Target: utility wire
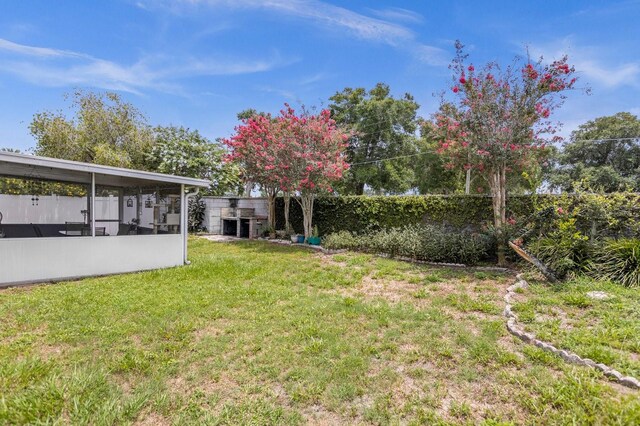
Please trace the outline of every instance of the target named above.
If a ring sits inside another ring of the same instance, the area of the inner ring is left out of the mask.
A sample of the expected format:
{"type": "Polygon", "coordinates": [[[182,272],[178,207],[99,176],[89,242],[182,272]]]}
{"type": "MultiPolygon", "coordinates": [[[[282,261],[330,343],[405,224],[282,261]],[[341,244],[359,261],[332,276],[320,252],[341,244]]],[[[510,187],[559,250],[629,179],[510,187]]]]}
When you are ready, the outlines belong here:
{"type": "MultiPolygon", "coordinates": [[[[431,150],[429,151],[423,152],[405,155],[385,158],[381,159],[372,160],[350,164],[351,167],[356,166],[379,163],[387,161],[424,155],[435,152],[436,151],[431,150]]],[[[631,140],[633,141],[640,140],[640,136],[638,137],[619,138],[601,139],[586,139],[571,141],[574,142],[597,142],[620,141],[631,140]]]]}
{"type": "Polygon", "coordinates": [[[392,157],[381,159],[362,162],[356,163],[351,163],[350,166],[354,166],[370,164],[378,163],[380,162],[392,160],[404,158],[414,157],[416,156],[423,155],[434,152],[435,151],[429,151],[427,152],[423,152],[411,154],[400,156],[392,157]]]}

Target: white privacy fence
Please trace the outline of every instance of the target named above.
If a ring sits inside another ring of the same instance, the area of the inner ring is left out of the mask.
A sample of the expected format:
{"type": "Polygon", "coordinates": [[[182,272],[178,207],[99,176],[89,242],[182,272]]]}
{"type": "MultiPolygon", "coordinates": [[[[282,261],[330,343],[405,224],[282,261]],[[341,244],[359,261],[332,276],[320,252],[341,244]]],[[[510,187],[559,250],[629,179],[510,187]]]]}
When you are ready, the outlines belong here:
{"type": "MultiPolygon", "coordinates": [[[[77,197],[53,195],[46,195],[38,196],[36,201],[32,195],[16,195],[0,194],[0,211],[3,217],[2,223],[7,224],[62,224],[66,222],[86,222],[85,214],[88,209],[88,202],[86,197],[77,197]]],[[[113,196],[106,197],[96,197],[95,203],[97,226],[105,227],[108,235],[118,235],[118,222],[98,222],[102,220],[118,220],[118,198],[113,196]]],[[[127,198],[125,196],[123,211],[122,223],[128,223],[136,217],[136,198],[132,197],[133,207],[126,207],[127,198]]],[[[140,226],[149,227],[153,220],[153,209],[145,207],[143,202],[140,226]]]]}

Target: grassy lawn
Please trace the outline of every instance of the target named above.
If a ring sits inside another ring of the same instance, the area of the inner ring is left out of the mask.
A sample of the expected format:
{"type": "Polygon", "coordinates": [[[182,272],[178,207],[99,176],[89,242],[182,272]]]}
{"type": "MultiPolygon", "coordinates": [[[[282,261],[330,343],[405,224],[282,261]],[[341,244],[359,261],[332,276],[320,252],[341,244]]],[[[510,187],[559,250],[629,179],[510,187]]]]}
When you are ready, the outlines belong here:
{"type": "Polygon", "coordinates": [[[640,293],[638,289],[626,288],[617,284],[593,280],[588,278],[582,278],[569,282],[554,286],[530,280],[531,287],[518,295],[519,302],[513,306],[525,328],[560,348],[573,351],[580,355],[608,365],[627,375],[640,377],[640,293]],[[602,291],[611,296],[605,300],[594,300],[586,295],[592,291],[602,291]]]}
{"type": "MultiPolygon", "coordinates": [[[[547,353],[516,340],[506,333],[501,313],[504,290],[514,277],[487,273],[431,268],[357,254],[323,255],[299,249],[258,242],[214,243],[201,238],[190,241],[191,267],[0,291],[0,423],[147,424],[355,424],[514,423],[639,424],[640,418],[639,393],[611,383],[591,369],[567,365],[547,353]]],[[[628,338],[607,335],[611,348],[628,338]]],[[[619,350],[637,353],[637,331],[634,350],[627,346],[619,350]]]]}

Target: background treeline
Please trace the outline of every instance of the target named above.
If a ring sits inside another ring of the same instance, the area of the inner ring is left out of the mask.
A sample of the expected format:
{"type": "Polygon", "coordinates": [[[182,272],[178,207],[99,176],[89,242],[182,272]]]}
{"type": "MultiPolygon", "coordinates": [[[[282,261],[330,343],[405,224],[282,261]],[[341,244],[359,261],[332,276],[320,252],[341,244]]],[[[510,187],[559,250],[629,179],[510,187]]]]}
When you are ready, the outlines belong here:
{"type": "MultiPolygon", "coordinates": [[[[29,127],[35,141],[34,154],[44,156],[209,179],[212,183],[208,193],[212,195],[246,195],[251,185],[243,181],[240,169],[236,165],[222,161],[225,151],[219,141],[206,138],[197,131],[177,126],[155,126],[150,124],[144,114],[117,94],[78,91],[67,96],[71,114],[55,111],[36,112],[29,127]]],[[[439,141],[433,120],[418,116],[419,105],[410,93],[394,97],[388,85],[379,82],[373,89],[346,88],[330,97],[328,106],[338,124],[352,133],[346,152],[351,168],[336,188],[338,195],[451,194],[464,193],[466,177],[464,169],[447,169],[444,158],[436,152],[439,141]]],[[[562,146],[548,146],[546,160],[536,167],[508,180],[509,194],[530,194],[536,192],[599,192],[640,191],[640,120],[631,113],[622,112],[611,116],[597,118],[579,126],[562,146]]],[[[77,188],[29,184],[3,179],[5,189],[15,193],[52,192],[64,194],[78,193],[77,188]]],[[[469,187],[472,194],[487,194],[487,183],[472,173],[469,187]]],[[[237,114],[240,120],[256,114],[265,114],[251,108],[237,114]]]]}

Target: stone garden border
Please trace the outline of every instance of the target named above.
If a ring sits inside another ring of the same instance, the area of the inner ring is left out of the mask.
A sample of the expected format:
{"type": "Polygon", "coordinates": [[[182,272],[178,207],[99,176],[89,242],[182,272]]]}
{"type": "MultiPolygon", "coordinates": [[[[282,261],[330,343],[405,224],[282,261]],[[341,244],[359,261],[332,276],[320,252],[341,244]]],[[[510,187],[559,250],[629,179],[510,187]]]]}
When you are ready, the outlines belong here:
{"type": "Polygon", "coordinates": [[[529,288],[521,273],[516,276],[516,282],[507,288],[507,292],[504,297],[505,305],[504,314],[507,319],[506,329],[513,335],[526,343],[533,345],[562,358],[565,362],[593,368],[600,371],[606,376],[612,379],[622,385],[634,389],[640,389],[640,381],[636,378],[629,376],[625,376],[618,371],[604,364],[599,363],[587,358],[582,358],[578,355],[569,351],[559,349],[547,342],[542,341],[536,338],[534,334],[528,333],[518,327],[518,317],[512,310],[512,299],[515,295],[518,288],[529,288]]]}

